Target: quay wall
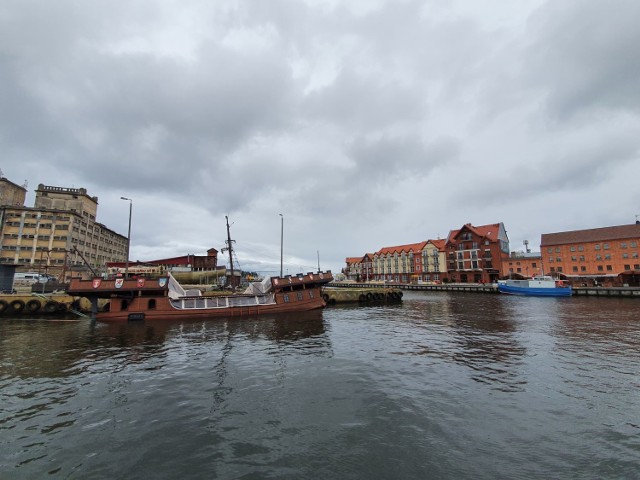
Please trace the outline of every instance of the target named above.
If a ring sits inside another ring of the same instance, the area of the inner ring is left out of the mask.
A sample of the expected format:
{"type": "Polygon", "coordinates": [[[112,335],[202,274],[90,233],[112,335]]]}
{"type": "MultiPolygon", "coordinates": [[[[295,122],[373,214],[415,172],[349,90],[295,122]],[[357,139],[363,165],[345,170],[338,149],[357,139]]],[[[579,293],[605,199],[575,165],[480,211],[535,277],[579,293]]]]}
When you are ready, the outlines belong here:
{"type": "MultiPolygon", "coordinates": [[[[469,292],[491,294],[498,294],[497,284],[394,284],[385,285],[388,287],[393,287],[408,291],[430,291],[437,292],[441,291],[452,292],[469,292]]],[[[573,296],[606,297],[617,297],[636,298],[640,299],[640,287],[573,287],[573,296]]],[[[380,287],[380,284],[358,283],[331,283],[331,287],[345,288],[343,287],[360,288],[369,288],[373,286],[380,287]]]]}

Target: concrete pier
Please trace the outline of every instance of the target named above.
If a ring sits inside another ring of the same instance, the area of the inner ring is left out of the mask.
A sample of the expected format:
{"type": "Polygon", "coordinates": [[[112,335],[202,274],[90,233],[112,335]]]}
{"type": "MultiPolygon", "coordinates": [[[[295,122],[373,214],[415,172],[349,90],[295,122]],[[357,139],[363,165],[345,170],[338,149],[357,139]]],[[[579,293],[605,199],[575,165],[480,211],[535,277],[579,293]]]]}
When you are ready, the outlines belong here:
{"type": "Polygon", "coordinates": [[[394,287],[393,288],[378,286],[368,286],[362,287],[351,284],[341,284],[334,287],[333,283],[331,287],[323,287],[322,292],[323,297],[327,305],[350,303],[358,303],[362,304],[371,303],[391,303],[401,301],[403,294],[400,288],[394,287]]]}

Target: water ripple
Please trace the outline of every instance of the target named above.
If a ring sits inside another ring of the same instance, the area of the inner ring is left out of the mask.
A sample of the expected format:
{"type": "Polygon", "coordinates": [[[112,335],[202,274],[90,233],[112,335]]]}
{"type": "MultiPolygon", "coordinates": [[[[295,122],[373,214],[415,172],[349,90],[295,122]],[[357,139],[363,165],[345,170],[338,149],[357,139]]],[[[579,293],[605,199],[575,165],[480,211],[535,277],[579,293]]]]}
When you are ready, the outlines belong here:
{"type": "Polygon", "coordinates": [[[441,479],[582,478],[634,478],[640,456],[640,434],[637,363],[640,358],[640,329],[637,302],[582,299],[525,299],[493,295],[408,293],[401,305],[327,309],[321,312],[250,319],[119,325],[2,320],[0,324],[0,468],[12,478],[40,478],[43,471],[56,478],[437,478],[441,479]]]}

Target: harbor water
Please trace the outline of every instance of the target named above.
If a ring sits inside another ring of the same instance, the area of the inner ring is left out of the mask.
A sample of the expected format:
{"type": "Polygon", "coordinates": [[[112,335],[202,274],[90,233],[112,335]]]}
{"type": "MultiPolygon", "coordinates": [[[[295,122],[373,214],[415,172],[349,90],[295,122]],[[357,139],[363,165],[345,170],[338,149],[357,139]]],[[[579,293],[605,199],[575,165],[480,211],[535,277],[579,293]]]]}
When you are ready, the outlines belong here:
{"type": "Polygon", "coordinates": [[[337,307],[302,314],[223,320],[117,324],[92,323],[86,320],[0,319],[0,478],[169,479],[640,479],[640,301],[621,298],[533,298],[446,292],[407,292],[401,304],[337,307]]]}

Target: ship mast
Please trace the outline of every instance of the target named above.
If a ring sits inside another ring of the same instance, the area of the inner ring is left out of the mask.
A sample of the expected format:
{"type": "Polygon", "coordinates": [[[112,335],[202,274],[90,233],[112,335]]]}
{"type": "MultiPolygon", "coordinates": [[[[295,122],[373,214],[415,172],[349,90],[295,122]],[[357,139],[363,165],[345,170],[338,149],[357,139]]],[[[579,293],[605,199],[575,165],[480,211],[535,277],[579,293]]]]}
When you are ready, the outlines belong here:
{"type": "Polygon", "coordinates": [[[229,282],[230,286],[234,287],[234,278],[233,255],[233,249],[232,244],[235,243],[235,240],[232,240],[230,234],[230,227],[228,219],[228,216],[225,216],[226,221],[227,235],[227,239],[225,242],[227,247],[221,249],[223,253],[228,250],[229,254],[230,270],[230,277],[229,282]]]}

